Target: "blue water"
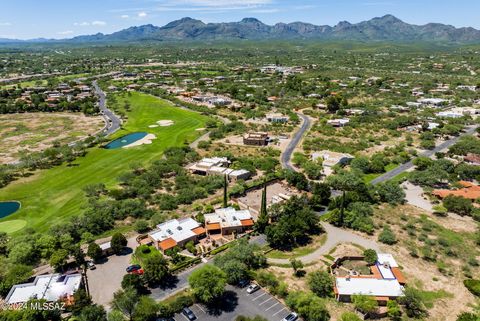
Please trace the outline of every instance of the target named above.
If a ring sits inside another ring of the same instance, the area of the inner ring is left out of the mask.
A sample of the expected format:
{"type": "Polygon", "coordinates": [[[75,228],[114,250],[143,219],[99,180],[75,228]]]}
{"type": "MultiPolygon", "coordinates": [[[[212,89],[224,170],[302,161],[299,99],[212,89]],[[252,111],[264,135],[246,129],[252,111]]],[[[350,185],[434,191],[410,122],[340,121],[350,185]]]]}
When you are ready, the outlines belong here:
{"type": "Polygon", "coordinates": [[[129,134],[112,141],[105,146],[106,149],[115,149],[123,147],[141,139],[145,137],[148,134],[145,132],[137,132],[135,133],[129,134]]]}
{"type": "Polygon", "coordinates": [[[17,211],[20,207],[20,203],[15,201],[11,201],[9,202],[0,202],[0,219],[8,216],[12,214],[17,211]]]}

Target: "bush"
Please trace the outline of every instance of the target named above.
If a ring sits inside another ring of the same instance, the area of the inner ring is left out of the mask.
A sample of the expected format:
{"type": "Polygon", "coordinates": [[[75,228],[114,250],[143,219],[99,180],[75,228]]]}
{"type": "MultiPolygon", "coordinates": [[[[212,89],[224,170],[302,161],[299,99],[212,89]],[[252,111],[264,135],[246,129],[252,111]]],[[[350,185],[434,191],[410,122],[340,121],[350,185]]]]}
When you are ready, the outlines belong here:
{"type": "Polygon", "coordinates": [[[448,195],[450,196],[445,197],[443,201],[443,204],[446,209],[451,212],[461,215],[471,215],[472,212],[474,208],[471,201],[465,198],[458,196],[448,195]]]}
{"type": "Polygon", "coordinates": [[[140,219],[135,222],[135,230],[139,233],[144,233],[148,231],[149,229],[149,225],[147,221],[142,219],[140,219]]]}
{"type": "Polygon", "coordinates": [[[383,243],[385,244],[392,245],[396,243],[397,241],[395,235],[391,229],[387,226],[385,226],[382,231],[379,235],[378,240],[383,243]]]}
{"type": "Polygon", "coordinates": [[[311,290],[315,294],[320,297],[327,297],[332,295],[333,291],[333,278],[328,272],[324,271],[316,271],[309,274],[308,281],[309,286],[311,290]]]}
{"type": "Polygon", "coordinates": [[[364,258],[365,256],[365,261],[370,265],[371,265],[375,264],[378,258],[376,251],[372,249],[367,249],[363,252],[364,258]]]}
{"type": "Polygon", "coordinates": [[[341,321],[360,321],[362,320],[356,313],[350,312],[344,312],[341,316],[341,321]]]}
{"type": "Polygon", "coordinates": [[[472,279],[468,279],[463,282],[466,288],[473,294],[478,297],[480,297],[480,280],[472,279]]]}
{"type": "Polygon", "coordinates": [[[112,237],[111,242],[111,246],[112,250],[115,254],[119,254],[122,253],[124,248],[127,244],[128,243],[124,235],[120,233],[115,233],[112,237]]]}

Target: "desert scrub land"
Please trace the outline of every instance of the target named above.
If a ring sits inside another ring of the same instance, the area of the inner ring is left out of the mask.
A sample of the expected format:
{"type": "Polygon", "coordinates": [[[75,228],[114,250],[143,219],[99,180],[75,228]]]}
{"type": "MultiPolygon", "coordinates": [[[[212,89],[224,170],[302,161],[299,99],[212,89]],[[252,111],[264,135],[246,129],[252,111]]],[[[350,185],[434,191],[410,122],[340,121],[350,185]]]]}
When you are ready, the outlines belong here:
{"type": "Polygon", "coordinates": [[[98,116],[86,116],[81,114],[67,113],[23,113],[21,114],[10,114],[0,115],[0,163],[8,163],[16,161],[20,158],[22,153],[28,153],[42,151],[56,144],[67,144],[84,138],[97,132],[103,128],[104,124],[102,117],[98,116]]]}

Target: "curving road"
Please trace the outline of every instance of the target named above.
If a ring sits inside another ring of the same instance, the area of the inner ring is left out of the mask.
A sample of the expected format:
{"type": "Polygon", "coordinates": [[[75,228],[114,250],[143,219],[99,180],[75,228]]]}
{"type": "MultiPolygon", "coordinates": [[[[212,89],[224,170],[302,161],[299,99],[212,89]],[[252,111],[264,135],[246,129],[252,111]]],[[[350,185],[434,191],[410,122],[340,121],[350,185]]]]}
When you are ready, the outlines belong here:
{"type": "Polygon", "coordinates": [[[92,84],[95,90],[95,94],[99,97],[99,107],[102,113],[106,125],[103,131],[103,135],[107,136],[115,132],[120,129],[121,123],[120,118],[115,115],[111,110],[106,107],[106,96],[104,92],[100,89],[96,80],[92,82],[92,84]]]}
{"type": "MultiPolygon", "coordinates": [[[[480,126],[476,125],[469,128],[469,129],[460,135],[453,138],[442,143],[431,150],[427,150],[419,155],[421,157],[431,157],[436,153],[448,148],[456,143],[462,136],[475,134],[476,129],[480,126]]],[[[414,166],[413,160],[411,160],[380,176],[371,181],[371,184],[375,185],[389,180],[402,173],[408,170],[414,166]]]]}
{"type": "Polygon", "coordinates": [[[291,163],[291,159],[293,152],[300,142],[302,138],[305,133],[311,126],[311,122],[309,118],[303,114],[297,113],[298,116],[302,118],[303,122],[300,128],[294,135],[292,139],[281,156],[280,160],[282,167],[291,170],[295,170],[291,163]]]}

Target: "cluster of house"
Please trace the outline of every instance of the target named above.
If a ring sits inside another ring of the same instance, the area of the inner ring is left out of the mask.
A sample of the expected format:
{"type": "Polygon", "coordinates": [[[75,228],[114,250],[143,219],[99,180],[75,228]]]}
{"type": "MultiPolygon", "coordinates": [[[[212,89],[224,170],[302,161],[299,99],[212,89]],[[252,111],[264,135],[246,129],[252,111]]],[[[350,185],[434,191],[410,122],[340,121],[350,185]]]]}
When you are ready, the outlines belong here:
{"type": "Polygon", "coordinates": [[[226,157],[213,157],[211,158],[204,158],[198,162],[188,166],[187,168],[192,174],[203,175],[203,176],[210,175],[226,175],[230,181],[246,180],[250,178],[252,174],[247,170],[243,169],[239,169],[235,170],[228,167],[231,163],[226,157]]]}
{"type": "Polygon", "coordinates": [[[18,101],[22,101],[28,104],[32,103],[31,95],[35,93],[35,94],[39,94],[45,97],[44,101],[48,104],[49,107],[56,107],[58,102],[62,100],[71,101],[79,101],[93,96],[92,89],[88,86],[83,84],[79,84],[73,87],[65,83],[60,83],[54,90],[50,90],[45,87],[29,87],[24,90],[19,98],[17,98],[18,101]]]}
{"type": "Polygon", "coordinates": [[[175,247],[183,247],[189,242],[197,243],[201,239],[205,237],[217,234],[221,235],[238,234],[245,232],[252,229],[254,225],[254,220],[249,210],[237,210],[231,207],[217,209],[214,213],[204,214],[205,224],[204,226],[192,218],[175,219],[159,224],[156,229],[148,234],[147,238],[140,242],[144,244],[153,244],[159,251],[164,252],[175,247]]]}
{"type": "Polygon", "coordinates": [[[471,107],[455,107],[448,110],[439,112],[435,114],[437,117],[448,118],[461,118],[465,116],[474,116],[480,114],[480,109],[473,108],[471,107]]]}
{"type": "Polygon", "coordinates": [[[262,67],[261,66],[260,70],[262,73],[271,74],[280,73],[286,76],[304,72],[304,70],[302,67],[294,66],[290,67],[290,66],[267,65],[262,67]]]}
{"type": "MultiPolygon", "coordinates": [[[[370,270],[371,274],[365,275],[358,274],[354,271],[345,276],[335,276],[334,292],[337,300],[343,302],[350,302],[353,295],[364,295],[373,297],[380,305],[385,305],[388,301],[404,296],[404,288],[406,281],[397,263],[391,254],[378,253],[376,263],[370,266],[370,270]]],[[[363,259],[363,257],[344,257],[346,258],[337,259],[332,267],[332,271],[340,266],[344,260],[348,260],[363,259]]]]}

